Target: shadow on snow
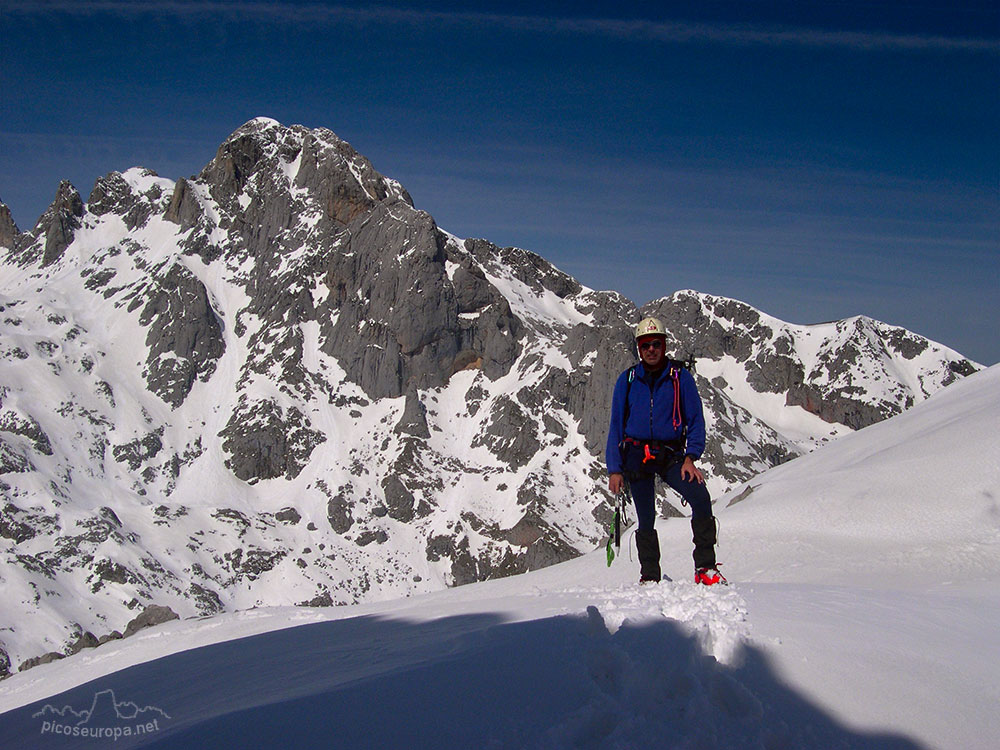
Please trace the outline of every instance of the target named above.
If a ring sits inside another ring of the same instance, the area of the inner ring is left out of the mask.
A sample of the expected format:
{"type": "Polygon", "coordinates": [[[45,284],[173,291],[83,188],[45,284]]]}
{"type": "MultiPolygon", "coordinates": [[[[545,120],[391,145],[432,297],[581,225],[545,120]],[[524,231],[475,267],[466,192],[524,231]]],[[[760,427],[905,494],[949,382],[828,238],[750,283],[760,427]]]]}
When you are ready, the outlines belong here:
{"type": "Polygon", "coordinates": [[[0,716],[0,748],[215,748],[219,747],[426,748],[606,748],[612,747],[801,748],[916,748],[920,745],[900,735],[852,731],[778,678],[762,650],[746,645],[736,664],[724,665],[704,654],[695,639],[670,620],[629,624],[610,635],[598,610],[590,606],[587,616],[563,616],[517,623],[482,614],[455,616],[424,622],[365,617],[305,625],[190,650],[126,669],[0,716]]]}

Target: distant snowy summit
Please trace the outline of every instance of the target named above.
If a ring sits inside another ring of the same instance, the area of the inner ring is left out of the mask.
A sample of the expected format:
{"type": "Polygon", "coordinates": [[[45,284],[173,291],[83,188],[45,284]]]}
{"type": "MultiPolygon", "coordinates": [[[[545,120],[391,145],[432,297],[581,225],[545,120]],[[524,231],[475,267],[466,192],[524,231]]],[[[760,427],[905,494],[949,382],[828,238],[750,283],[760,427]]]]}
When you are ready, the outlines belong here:
{"type": "MultiPolygon", "coordinates": [[[[395,597],[543,567],[594,548],[605,533],[609,512],[602,456],[613,380],[634,360],[631,328],[642,315],[657,315],[668,325],[675,356],[692,356],[710,424],[704,464],[715,495],[830,439],[888,418],[980,367],[951,350],[898,328],[860,317],[814,327],[785,324],[737,301],[681,291],[638,309],[618,293],[588,289],[532,252],[449,235],[414,205],[408,193],[332,132],[258,118],[237,129],[196,177],[171,181],[139,167],[99,178],[86,202],[66,181],[31,231],[21,232],[0,204],[0,487],[3,493],[0,535],[7,603],[0,619],[0,672],[114,634],[153,604],[187,616],[273,604],[329,605],[395,597]]],[[[663,513],[681,513],[665,495],[663,513]]]]}
{"type": "Polygon", "coordinates": [[[710,296],[687,290],[646,305],[641,313],[660,317],[672,334],[677,352],[713,362],[699,368],[702,373],[727,381],[723,389],[735,400],[748,399],[747,408],[756,413],[769,409],[752,406],[771,393],[783,397],[784,406],[797,406],[827,422],[858,430],[901,412],[959,378],[984,368],[956,352],[909,331],[862,316],[816,325],[795,325],[778,320],[736,300],[710,296]]]}

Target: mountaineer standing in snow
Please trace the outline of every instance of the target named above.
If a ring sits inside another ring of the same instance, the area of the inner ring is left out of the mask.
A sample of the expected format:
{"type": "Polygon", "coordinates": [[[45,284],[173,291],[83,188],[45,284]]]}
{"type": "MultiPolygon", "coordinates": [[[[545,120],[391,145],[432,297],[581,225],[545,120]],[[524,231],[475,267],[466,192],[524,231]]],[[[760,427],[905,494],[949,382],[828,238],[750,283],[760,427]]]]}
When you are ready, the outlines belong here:
{"type": "Polygon", "coordinates": [[[703,474],[694,464],[705,448],[705,423],[701,400],[692,374],[682,364],[666,358],[666,334],[661,322],[654,318],[645,318],[636,326],[635,336],[640,362],[621,374],[614,387],[606,456],[610,491],[616,496],[628,486],[636,509],[638,528],[635,535],[640,565],[640,583],[661,580],[659,540],[655,528],[655,480],[658,475],[691,506],[694,549],[695,582],[709,585],[726,582],[718,570],[715,554],[716,524],[703,474]]]}

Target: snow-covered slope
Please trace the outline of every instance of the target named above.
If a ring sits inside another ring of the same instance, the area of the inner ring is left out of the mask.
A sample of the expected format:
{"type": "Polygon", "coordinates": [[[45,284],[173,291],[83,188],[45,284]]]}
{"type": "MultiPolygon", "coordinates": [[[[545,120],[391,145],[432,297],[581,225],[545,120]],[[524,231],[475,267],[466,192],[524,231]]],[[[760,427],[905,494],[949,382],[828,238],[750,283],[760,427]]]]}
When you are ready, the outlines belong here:
{"type": "Polygon", "coordinates": [[[1000,422],[1000,367],[995,366],[936,394],[911,410],[760,475],[743,488],[720,500],[722,505],[742,496],[724,515],[727,526],[739,524],[740,533],[726,534],[727,554],[739,559],[744,579],[756,580],[755,566],[767,569],[767,579],[817,583],[910,586],[981,584],[994,579],[1000,559],[1000,458],[995,442],[1000,422]],[[789,557],[785,571],[772,568],[775,553],[789,557]]]}
{"type": "Polygon", "coordinates": [[[759,476],[753,494],[718,512],[723,525],[721,553],[733,585],[706,589],[690,584],[690,530],[682,519],[659,521],[666,571],[677,580],[640,589],[626,551],[607,569],[601,551],[536,572],[393,602],[329,609],[266,609],[170,623],[7,679],[0,686],[0,747],[95,747],[94,739],[68,736],[75,728],[119,728],[115,747],[191,747],[265,745],[387,747],[699,747],[992,748],[1000,731],[996,666],[1000,661],[1000,513],[1000,466],[990,440],[1000,425],[1000,367],[994,367],[869,430],[864,430],[759,476]],[[949,513],[940,512],[945,483],[949,513]]]}
{"type": "MultiPolygon", "coordinates": [[[[532,252],[448,235],[404,191],[331,131],[284,125],[260,117],[234,132],[197,177],[173,181],[139,168],[100,177],[86,201],[66,182],[31,232],[0,231],[7,248],[0,263],[0,563],[5,605],[0,616],[0,676],[120,634],[150,606],[166,607],[182,617],[277,605],[325,606],[387,600],[544,567],[594,549],[609,518],[602,454],[612,383],[632,359],[630,330],[641,313],[618,293],[589,290],[532,252]]],[[[907,332],[860,318],[816,328],[790,326],[734,301],[684,291],[643,308],[665,318],[679,354],[694,354],[711,432],[703,464],[715,496],[825,441],[900,411],[978,368],[955,352],[907,332]]],[[[663,513],[681,513],[664,493],[663,513]]]]}

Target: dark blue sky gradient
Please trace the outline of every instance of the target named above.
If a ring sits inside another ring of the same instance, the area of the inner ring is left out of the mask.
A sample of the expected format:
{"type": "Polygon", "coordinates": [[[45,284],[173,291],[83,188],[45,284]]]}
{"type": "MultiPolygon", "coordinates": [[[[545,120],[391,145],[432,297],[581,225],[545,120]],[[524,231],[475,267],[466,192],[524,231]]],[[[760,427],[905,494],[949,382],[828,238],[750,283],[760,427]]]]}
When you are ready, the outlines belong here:
{"type": "Polygon", "coordinates": [[[29,228],[50,202],[60,179],[70,179],[86,197],[97,176],[141,164],[173,179],[198,173],[227,135],[254,115],[334,130],[396,180],[449,232],[532,249],[592,288],[617,289],[639,304],[685,287],[738,298],[791,323],[813,323],[862,313],[915,330],[990,365],[1000,359],[1000,141],[1000,15],[994,2],[837,2],[559,3],[382,3],[363,6],[307,3],[80,2],[0,2],[0,156],[0,195],[23,230],[29,228]]]}

